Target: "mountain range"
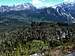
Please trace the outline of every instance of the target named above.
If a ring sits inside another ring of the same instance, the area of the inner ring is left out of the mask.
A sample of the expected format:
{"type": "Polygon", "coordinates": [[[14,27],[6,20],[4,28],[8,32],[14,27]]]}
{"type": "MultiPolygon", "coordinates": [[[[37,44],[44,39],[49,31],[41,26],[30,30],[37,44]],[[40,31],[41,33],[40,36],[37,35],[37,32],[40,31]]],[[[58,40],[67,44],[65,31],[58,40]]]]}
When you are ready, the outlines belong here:
{"type": "Polygon", "coordinates": [[[70,24],[75,23],[75,3],[64,3],[55,5],[52,7],[51,7],[37,8],[33,6],[33,5],[29,3],[24,3],[26,4],[22,4],[10,6],[6,6],[2,5],[0,8],[0,23],[2,24],[3,23],[7,24],[7,25],[11,23],[12,24],[14,24],[18,22],[22,23],[25,22],[30,23],[28,22],[36,21],[40,21],[38,22],[43,21],[50,21],[55,22],[66,23],[70,24]]]}

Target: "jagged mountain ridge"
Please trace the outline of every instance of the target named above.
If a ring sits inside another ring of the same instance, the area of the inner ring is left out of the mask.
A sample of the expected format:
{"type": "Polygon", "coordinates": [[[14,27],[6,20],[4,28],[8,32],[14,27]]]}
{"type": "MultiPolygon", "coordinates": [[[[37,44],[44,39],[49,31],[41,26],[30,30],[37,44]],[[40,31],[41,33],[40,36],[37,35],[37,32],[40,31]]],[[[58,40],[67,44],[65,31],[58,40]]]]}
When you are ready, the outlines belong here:
{"type": "Polygon", "coordinates": [[[13,6],[2,5],[0,8],[0,12],[3,12],[1,13],[6,12],[14,11],[27,10],[34,9],[35,8],[32,4],[28,3],[24,3],[26,4],[13,5],[13,6]]]}
{"type": "Polygon", "coordinates": [[[10,9],[9,7],[9,6],[6,7],[7,6],[2,6],[2,8],[4,8],[4,10],[1,11],[1,9],[0,12],[1,12],[0,15],[0,19],[2,19],[0,22],[1,23],[3,23],[10,20],[7,18],[9,18],[13,20],[14,19],[15,19],[14,22],[16,20],[22,22],[26,22],[39,21],[51,21],[65,23],[72,24],[70,23],[75,23],[75,15],[74,17],[75,13],[75,5],[74,7],[75,3],[64,3],[56,5],[55,4],[55,8],[53,7],[49,7],[38,9],[31,4],[28,3],[26,4],[21,5],[23,4],[19,5],[16,5],[18,6],[12,7],[10,9]],[[7,8],[5,10],[5,7],[7,8]],[[9,11],[8,9],[8,8],[9,8],[9,11]]]}

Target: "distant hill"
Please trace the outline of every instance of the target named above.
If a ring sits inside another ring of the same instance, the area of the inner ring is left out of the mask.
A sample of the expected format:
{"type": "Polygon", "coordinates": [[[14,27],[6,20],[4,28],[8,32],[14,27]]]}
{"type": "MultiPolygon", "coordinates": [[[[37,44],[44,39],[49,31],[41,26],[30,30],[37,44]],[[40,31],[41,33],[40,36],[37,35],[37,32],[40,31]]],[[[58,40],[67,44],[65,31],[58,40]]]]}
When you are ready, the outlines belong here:
{"type": "Polygon", "coordinates": [[[22,4],[15,6],[10,6],[12,7],[8,6],[1,6],[0,9],[0,23],[10,24],[11,22],[11,24],[22,23],[30,23],[34,21],[37,22],[35,21],[40,21],[38,22],[42,21],[46,21],[50,22],[48,21],[63,23],[69,23],[67,24],[75,23],[75,15],[74,17],[75,13],[75,3],[64,3],[53,6],[55,7],[50,7],[40,8],[38,9],[31,4],[29,3],[25,3],[27,4],[22,4]]]}

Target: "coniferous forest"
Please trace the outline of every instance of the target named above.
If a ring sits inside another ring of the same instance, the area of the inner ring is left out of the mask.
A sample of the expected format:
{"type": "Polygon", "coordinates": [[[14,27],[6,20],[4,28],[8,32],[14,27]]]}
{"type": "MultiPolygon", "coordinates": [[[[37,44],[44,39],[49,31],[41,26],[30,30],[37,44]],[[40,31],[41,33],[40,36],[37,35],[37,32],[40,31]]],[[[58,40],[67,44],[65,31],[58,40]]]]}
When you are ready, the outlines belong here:
{"type": "Polygon", "coordinates": [[[28,56],[32,55],[31,56],[36,53],[41,56],[41,55],[44,56],[56,56],[54,55],[60,56],[64,56],[64,54],[68,54],[70,52],[74,52],[75,50],[75,28],[73,24],[73,26],[71,25],[64,24],[58,23],[42,22],[32,22],[31,24],[27,25],[20,25],[9,28],[4,30],[3,28],[1,29],[0,30],[1,31],[3,32],[0,32],[0,55],[5,56],[28,56]]]}

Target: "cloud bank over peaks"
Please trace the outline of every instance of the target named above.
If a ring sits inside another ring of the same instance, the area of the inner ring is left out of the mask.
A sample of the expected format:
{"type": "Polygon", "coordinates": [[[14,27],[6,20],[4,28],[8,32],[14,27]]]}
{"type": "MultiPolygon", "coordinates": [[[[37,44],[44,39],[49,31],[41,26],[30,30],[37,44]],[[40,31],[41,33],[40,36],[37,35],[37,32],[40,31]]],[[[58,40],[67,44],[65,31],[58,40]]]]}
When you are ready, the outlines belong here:
{"type": "Polygon", "coordinates": [[[45,0],[32,0],[32,3],[35,7],[39,8],[45,6],[49,6],[49,3],[46,3],[45,0]]]}
{"type": "Polygon", "coordinates": [[[69,2],[67,3],[75,2],[75,0],[64,0],[64,2],[69,2]]]}
{"type": "Polygon", "coordinates": [[[58,3],[61,3],[59,2],[64,0],[56,0],[58,1],[54,0],[32,0],[32,4],[36,7],[38,8],[42,7],[46,7],[53,6],[58,3]]]}
{"type": "Polygon", "coordinates": [[[57,4],[64,3],[62,2],[69,3],[74,3],[75,1],[75,0],[32,0],[32,4],[36,7],[38,8],[43,7],[48,7],[53,6],[57,4]]]}

